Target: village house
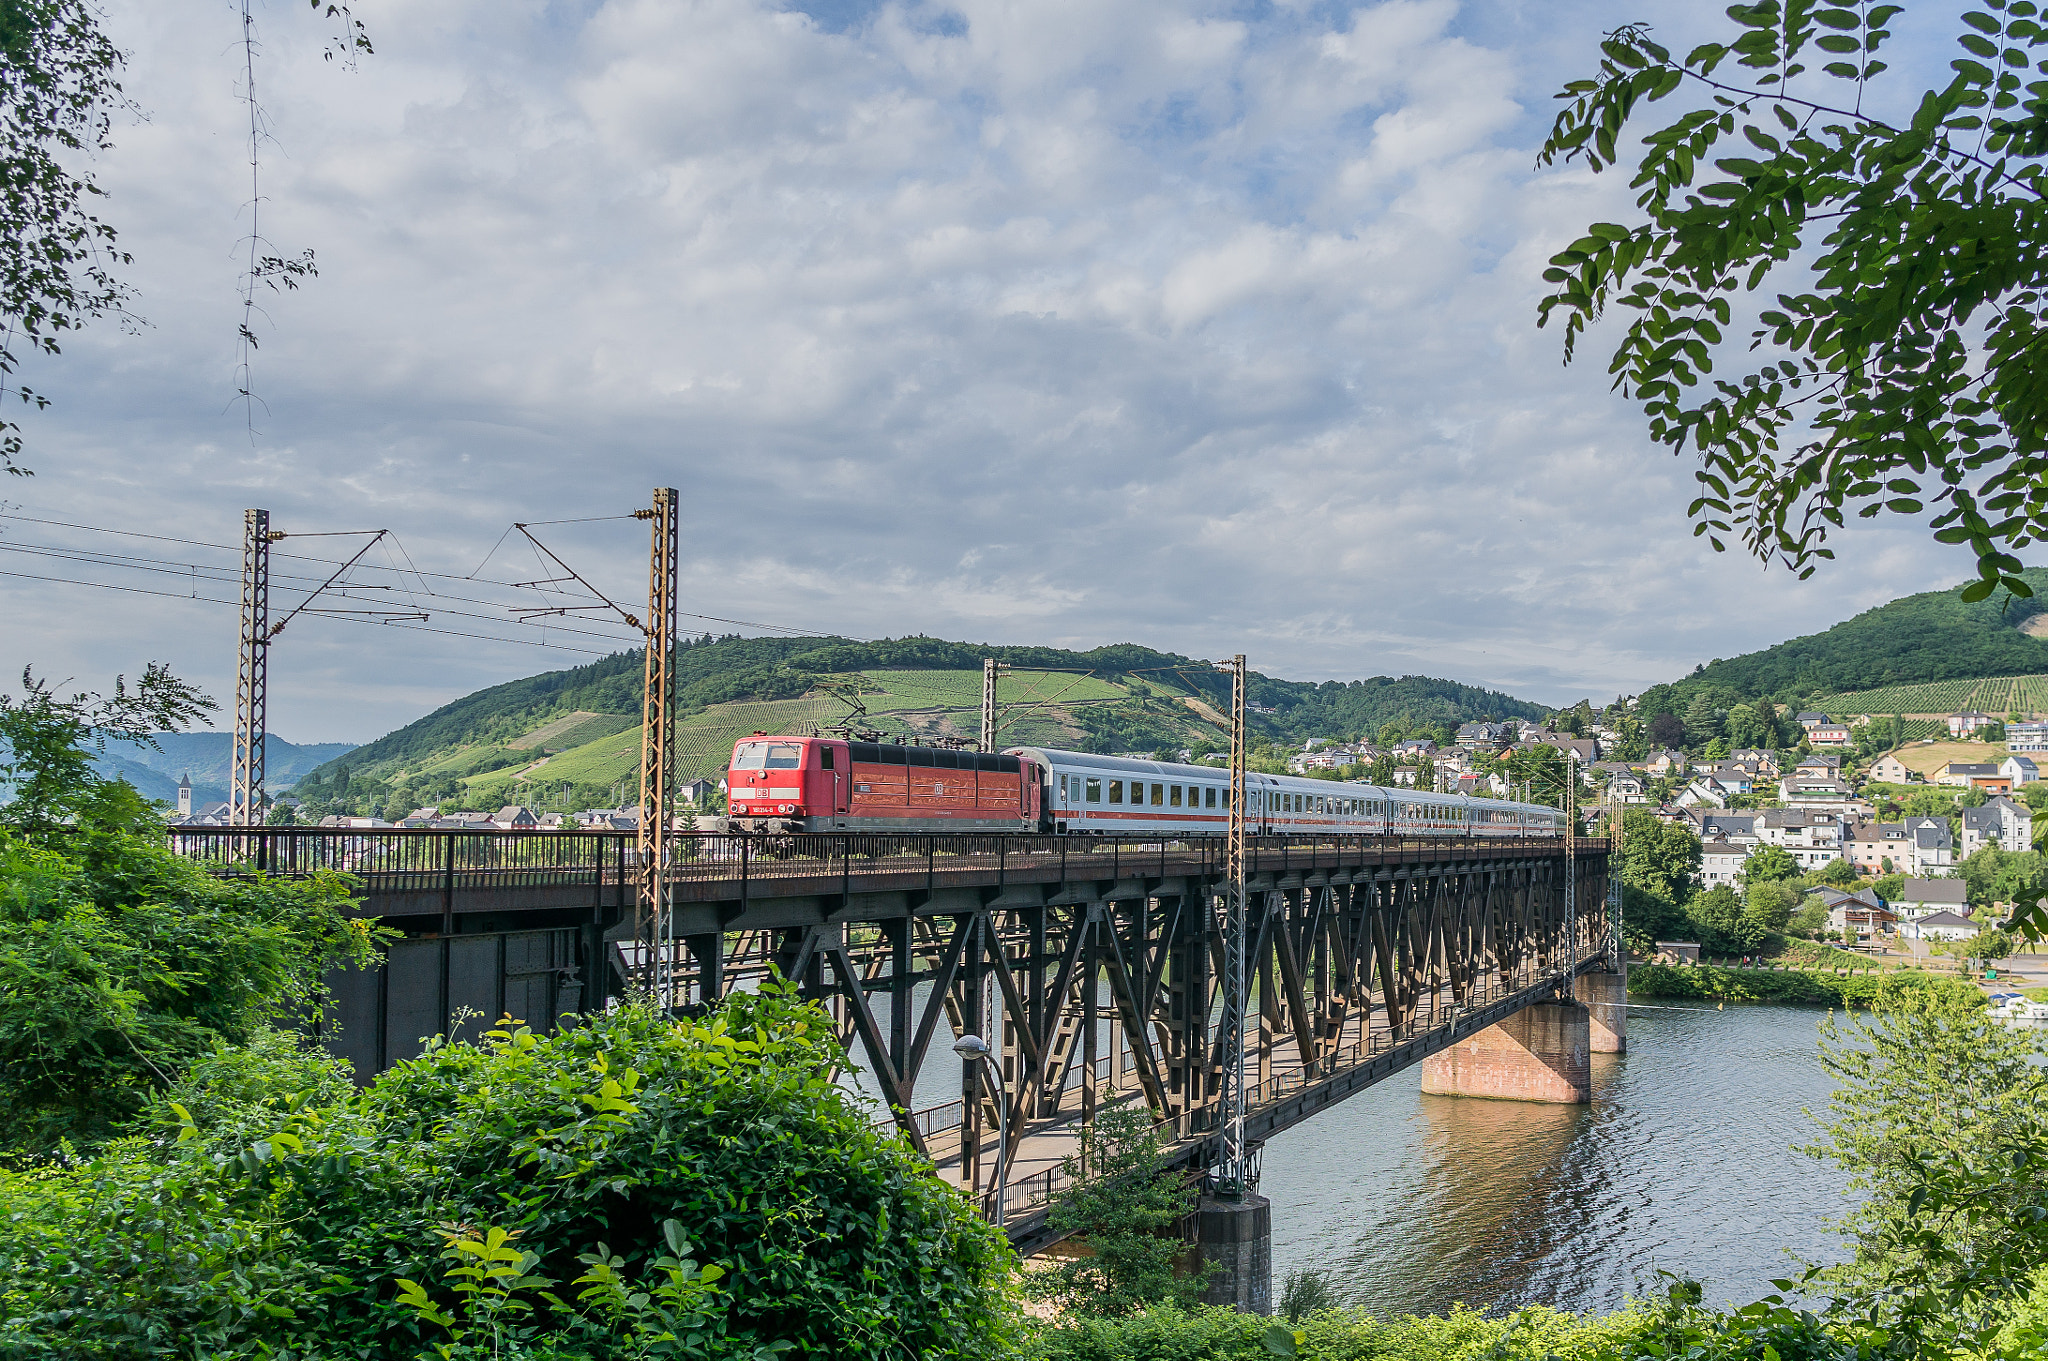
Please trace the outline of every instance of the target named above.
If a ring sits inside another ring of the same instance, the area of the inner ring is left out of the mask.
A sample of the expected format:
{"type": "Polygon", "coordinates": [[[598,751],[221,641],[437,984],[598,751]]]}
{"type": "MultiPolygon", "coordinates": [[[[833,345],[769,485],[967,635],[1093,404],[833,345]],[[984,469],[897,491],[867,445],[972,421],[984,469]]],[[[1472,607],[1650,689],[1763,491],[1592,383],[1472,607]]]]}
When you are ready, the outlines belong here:
{"type": "Polygon", "coordinates": [[[1904,870],[1911,862],[1912,836],[1904,824],[1863,821],[1853,826],[1843,840],[1844,856],[1860,874],[1867,877],[1904,870]]]}
{"type": "Polygon", "coordinates": [[[1992,715],[1973,710],[1950,714],[1945,721],[1951,738],[1961,738],[1998,722],[1992,715]]]}
{"type": "Polygon", "coordinates": [[[1814,748],[1845,748],[1851,745],[1851,730],[1846,724],[1834,723],[1821,723],[1808,730],[1808,740],[1814,748]]]}
{"type": "Polygon", "coordinates": [[[1701,811],[1694,814],[1695,829],[1703,843],[1709,841],[1723,841],[1744,846],[1753,846],[1759,843],[1756,826],[1760,814],[1751,813],[1707,812],[1701,811]]]}
{"type": "Polygon", "coordinates": [[[2040,778],[2038,766],[2031,757],[2020,755],[2010,755],[1998,765],[1998,772],[2008,779],[2012,788],[2017,789],[2029,783],[2037,782],[2040,778]]]}
{"type": "Polygon", "coordinates": [[[1672,750],[1660,750],[1652,753],[1645,766],[1646,772],[1655,777],[1662,777],[1684,773],[1687,768],[1687,759],[1684,753],[1672,750]]]}
{"type": "Polygon", "coordinates": [[[1780,765],[1775,753],[1767,749],[1738,748],[1732,751],[1728,759],[1742,765],[1756,775],[1774,778],[1780,773],[1780,765]]]}
{"type": "Polygon", "coordinates": [[[2006,730],[2006,745],[2009,751],[2016,753],[2026,753],[2048,752],[2048,721],[2026,721],[2009,724],[2006,730]]]}
{"type": "Polygon", "coordinates": [[[1798,713],[1795,720],[1809,735],[1815,727],[1832,722],[1829,715],[1815,711],[1798,713]]]}
{"type": "Polygon", "coordinates": [[[2032,812],[2025,806],[2003,796],[1990,799],[1982,807],[1962,810],[1960,855],[1965,858],[1979,849],[1990,845],[2015,854],[2032,848],[2032,812]]]}
{"type": "Polygon", "coordinates": [[[1736,884],[1751,847],[1722,841],[1712,841],[1702,843],[1702,858],[1701,879],[1704,886],[1711,887],[1725,884],[1732,886],[1736,884]]]}
{"type": "Polygon", "coordinates": [[[1677,796],[1675,801],[1683,808],[1726,807],[1731,793],[1713,776],[1701,776],[1691,780],[1677,796]]]}
{"type": "Polygon", "coordinates": [[[1605,788],[1605,798],[1608,803],[1648,803],[1645,781],[1631,771],[1609,772],[1605,788]]]}
{"type": "Polygon", "coordinates": [[[496,827],[506,830],[530,830],[539,827],[539,821],[533,812],[524,806],[509,805],[503,807],[491,820],[496,827]]]}
{"type": "Polygon", "coordinates": [[[1469,751],[1486,750],[1495,750],[1511,740],[1508,725],[1481,721],[1461,724],[1455,731],[1456,744],[1469,751]]]}
{"type": "Polygon", "coordinates": [[[1889,904],[1902,921],[1910,921],[1943,911],[1960,914],[1966,911],[1966,884],[1961,878],[1910,878],[1905,881],[1897,898],[1889,904]]]}
{"type": "Polygon", "coordinates": [[[1891,784],[1908,784],[1916,778],[1914,774],[1896,755],[1887,754],[1878,758],[1872,765],[1870,771],[1870,779],[1880,782],[1891,784]]]}
{"type": "Polygon", "coordinates": [[[1900,936],[1916,940],[1950,940],[1969,939],[1979,934],[1979,929],[1973,922],[1951,911],[1939,911],[1900,926],[1900,936]]]}
{"type": "Polygon", "coordinates": [[[1802,809],[1766,809],[1758,815],[1757,833],[1760,843],[1782,847],[1790,853],[1802,872],[1810,872],[1842,857],[1843,825],[1831,815],[1802,809]]]}
{"type": "Polygon", "coordinates": [[[1859,942],[1866,941],[1875,934],[1896,927],[1898,916],[1868,896],[1841,893],[1830,904],[1828,922],[1831,930],[1853,936],[1859,942]]]}
{"type": "Polygon", "coordinates": [[[1999,778],[1998,766],[1990,763],[1952,761],[1944,765],[1935,775],[1934,783],[1946,786],[1968,788],[1978,780],[1985,778],[1999,778]]]}
{"type": "Polygon", "coordinates": [[[1907,872],[1919,877],[1934,877],[1936,873],[1951,870],[1955,863],[1954,842],[1946,819],[1924,816],[1908,818],[1905,824],[1913,841],[1907,872]]]}

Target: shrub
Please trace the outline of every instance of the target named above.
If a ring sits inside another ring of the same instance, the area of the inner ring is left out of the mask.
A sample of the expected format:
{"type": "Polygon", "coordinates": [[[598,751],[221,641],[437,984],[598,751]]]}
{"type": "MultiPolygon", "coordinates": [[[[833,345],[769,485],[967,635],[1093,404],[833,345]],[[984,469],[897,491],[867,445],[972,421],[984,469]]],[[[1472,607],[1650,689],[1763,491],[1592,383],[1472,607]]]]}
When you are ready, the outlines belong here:
{"type": "Polygon", "coordinates": [[[1793,970],[1783,971],[1733,970],[1701,966],[1681,968],[1656,965],[1632,965],[1627,983],[1632,996],[1713,1000],[1774,1001],[1882,1010],[1912,1005],[1931,1005],[1967,1008],[1983,1006],[1983,993],[1966,982],[1913,971],[1840,975],[1793,970]]]}
{"type": "Polygon", "coordinates": [[[843,1059],[823,1013],[781,995],[736,996],[703,1020],[673,1024],[634,1006],[545,1038],[508,1026],[475,1045],[438,1043],[365,1091],[340,1093],[316,1073],[317,1100],[277,1094],[303,1054],[197,1063],[178,1103],[156,1107],[164,1135],[118,1141],[92,1162],[0,1178],[0,1355],[20,1347],[102,1361],[148,1356],[413,1357],[488,1345],[491,1354],[564,1357],[743,1356],[785,1341],[800,1354],[840,1357],[988,1356],[1006,1337],[1007,1243],[895,1137],[882,1135],[832,1078],[843,1059]]]}

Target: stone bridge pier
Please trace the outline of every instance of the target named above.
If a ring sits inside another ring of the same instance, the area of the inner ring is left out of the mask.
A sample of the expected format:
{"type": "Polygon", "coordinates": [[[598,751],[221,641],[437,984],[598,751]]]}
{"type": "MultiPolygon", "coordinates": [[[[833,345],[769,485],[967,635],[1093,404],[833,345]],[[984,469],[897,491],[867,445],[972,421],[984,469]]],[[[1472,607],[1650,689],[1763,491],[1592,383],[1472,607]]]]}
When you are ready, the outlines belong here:
{"type": "Polygon", "coordinates": [[[1424,1061],[1422,1091],[1431,1094],[1585,1105],[1591,1101],[1591,1053],[1625,1053],[1626,971],[1588,973],[1575,979],[1572,996],[1535,1004],[1436,1053],[1424,1061]]]}

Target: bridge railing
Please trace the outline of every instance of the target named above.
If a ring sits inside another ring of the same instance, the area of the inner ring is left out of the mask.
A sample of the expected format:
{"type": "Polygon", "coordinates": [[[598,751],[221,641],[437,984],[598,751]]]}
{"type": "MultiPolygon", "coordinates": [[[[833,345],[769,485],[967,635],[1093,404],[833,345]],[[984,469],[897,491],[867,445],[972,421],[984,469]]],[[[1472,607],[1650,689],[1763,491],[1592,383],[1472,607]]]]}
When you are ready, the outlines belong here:
{"type": "MultiPolygon", "coordinates": [[[[168,830],[171,848],[224,875],[273,874],[297,878],[328,869],[364,877],[368,894],[574,883],[624,884],[637,873],[635,836],[629,832],[504,829],[179,827],[168,830]]],[[[1091,878],[1221,873],[1225,842],[1207,837],[837,832],[782,835],[682,832],[670,834],[669,877],[679,885],[920,873],[933,878],[952,872],[1003,878],[1012,868],[1042,879],[1049,870],[1091,878]]],[[[1488,847],[1530,849],[1523,839],[1395,836],[1358,832],[1251,837],[1246,868],[1253,874],[1283,873],[1339,852],[1418,862],[1488,847]]]]}

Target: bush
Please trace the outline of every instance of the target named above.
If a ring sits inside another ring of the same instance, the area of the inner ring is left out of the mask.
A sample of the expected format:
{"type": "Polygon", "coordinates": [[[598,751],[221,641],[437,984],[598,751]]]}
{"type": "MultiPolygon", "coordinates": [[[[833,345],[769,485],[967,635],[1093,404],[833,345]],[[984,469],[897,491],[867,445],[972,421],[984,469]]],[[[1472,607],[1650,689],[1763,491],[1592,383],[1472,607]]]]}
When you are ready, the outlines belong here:
{"type": "Polygon", "coordinates": [[[311,1074],[314,1098],[282,1094],[320,1062],[275,1040],[271,1054],[219,1055],[196,1065],[177,1098],[152,1110],[164,1134],[118,1141],[93,1161],[0,1178],[0,1352],[121,1361],[153,1355],[310,1359],[486,1354],[507,1358],[750,1357],[774,1343],[829,1357],[984,1356],[999,1350],[1007,1333],[1008,1244],[895,1137],[882,1135],[832,1078],[843,1059],[824,1014],[780,995],[735,997],[702,1021],[673,1024],[634,1006],[546,1038],[506,1027],[476,1045],[438,1043],[364,1091],[337,1091],[335,1067],[311,1074]]]}
{"type": "Polygon", "coordinates": [[[1798,970],[1731,970],[1703,966],[1683,968],[1638,964],[1629,969],[1628,990],[1631,996],[1717,1000],[1788,1002],[1881,1010],[1913,1006],[1983,1007],[1983,993],[1966,982],[1912,971],[1839,975],[1798,970]]]}
{"type": "MultiPolygon", "coordinates": [[[[1443,1316],[1380,1319],[1362,1309],[1330,1310],[1312,1314],[1295,1325],[1304,1336],[1296,1355],[1318,1361],[1470,1361],[1493,1352],[1502,1361],[1533,1361],[1550,1356],[1562,1361],[1591,1361],[1631,1338],[1645,1325],[1642,1316],[1630,1311],[1587,1319],[1542,1308],[1524,1310],[1510,1320],[1494,1319],[1460,1306],[1443,1316]]],[[[1265,1361],[1273,1355],[1264,1340],[1271,1321],[1225,1309],[1204,1308],[1187,1311],[1166,1304],[1123,1319],[1087,1319],[1041,1329],[1025,1355],[1047,1361],[1265,1361]]]]}
{"type": "Polygon", "coordinates": [[[33,842],[0,828],[0,1148],[19,1157],[50,1154],[65,1141],[88,1148],[112,1136],[203,1053],[248,1040],[271,1022],[303,1018],[320,995],[322,971],[339,962],[369,962],[375,941],[368,923],[345,916],[349,887],[344,877],[326,872],[303,881],[218,878],[139,835],[84,831],[33,842]]]}

